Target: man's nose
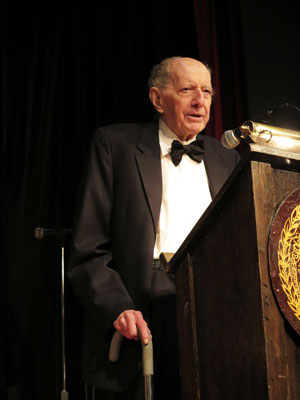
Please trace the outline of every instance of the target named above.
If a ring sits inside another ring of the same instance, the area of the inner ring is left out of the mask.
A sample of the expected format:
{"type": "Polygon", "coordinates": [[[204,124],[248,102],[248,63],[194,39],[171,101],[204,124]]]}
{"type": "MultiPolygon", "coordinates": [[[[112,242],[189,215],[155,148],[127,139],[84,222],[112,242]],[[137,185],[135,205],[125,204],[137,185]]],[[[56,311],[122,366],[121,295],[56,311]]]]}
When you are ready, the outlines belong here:
{"type": "Polygon", "coordinates": [[[194,94],[192,104],[195,106],[203,106],[204,104],[204,94],[201,88],[196,88],[198,89],[194,90],[194,94]]]}

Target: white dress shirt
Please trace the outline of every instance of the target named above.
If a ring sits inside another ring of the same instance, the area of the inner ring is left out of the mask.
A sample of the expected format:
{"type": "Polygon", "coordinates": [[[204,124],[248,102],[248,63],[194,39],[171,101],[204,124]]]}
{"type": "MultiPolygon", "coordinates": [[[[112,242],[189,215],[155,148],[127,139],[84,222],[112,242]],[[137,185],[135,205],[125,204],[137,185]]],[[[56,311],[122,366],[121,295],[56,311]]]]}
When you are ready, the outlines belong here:
{"type": "Polygon", "coordinates": [[[162,200],[159,220],[154,251],[154,258],[158,259],[161,252],[175,253],[201,216],[211,201],[211,197],[204,162],[197,163],[191,159],[188,155],[184,154],[179,165],[175,166],[172,161],[170,155],[171,145],[173,140],[177,140],[184,144],[188,144],[195,140],[196,137],[189,141],[181,141],[166,125],[160,118],[159,125],[159,140],[161,151],[162,181],[162,200]]]}

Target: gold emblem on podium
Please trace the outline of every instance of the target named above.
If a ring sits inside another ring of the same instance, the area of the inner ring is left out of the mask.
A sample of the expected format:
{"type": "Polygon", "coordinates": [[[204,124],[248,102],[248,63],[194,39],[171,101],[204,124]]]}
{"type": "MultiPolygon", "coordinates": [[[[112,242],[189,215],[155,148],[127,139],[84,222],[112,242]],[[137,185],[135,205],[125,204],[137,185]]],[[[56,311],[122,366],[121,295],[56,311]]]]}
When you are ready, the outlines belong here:
{"type": "Polygon", "coordinates": [[[276,212],[271,228],[269,239],[269,259],[270,275],[276,299],[282,312],[295,330],[300,336],[300,189],[297,189],[286,197],[276,212]]]}
{"type": "Polygon", "coordinates": [[[298,205],[292,212],[291,216],[286,221],[280,237],[278,248],[278,264],[279,276],[282,288],[287,297],[287,302],[296,317],[300,320],[300,291],[298,275],[300,270],[300,233],[299,229],[300,223],[300,205],[298,205]]]}

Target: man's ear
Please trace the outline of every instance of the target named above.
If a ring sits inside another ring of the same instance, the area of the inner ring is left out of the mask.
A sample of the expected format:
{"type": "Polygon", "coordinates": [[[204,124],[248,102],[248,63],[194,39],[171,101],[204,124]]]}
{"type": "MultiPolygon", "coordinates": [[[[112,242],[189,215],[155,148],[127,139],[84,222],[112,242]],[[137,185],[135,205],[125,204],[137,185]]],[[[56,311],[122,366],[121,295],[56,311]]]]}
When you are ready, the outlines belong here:
{"type": "Polygon", "coordinates": [[[157,112],[161,113],[162,114],[164,110],[163,109],[161,94],[160,89],[157,87],[151,87],[149,91],[149,98],[157,112]]]}

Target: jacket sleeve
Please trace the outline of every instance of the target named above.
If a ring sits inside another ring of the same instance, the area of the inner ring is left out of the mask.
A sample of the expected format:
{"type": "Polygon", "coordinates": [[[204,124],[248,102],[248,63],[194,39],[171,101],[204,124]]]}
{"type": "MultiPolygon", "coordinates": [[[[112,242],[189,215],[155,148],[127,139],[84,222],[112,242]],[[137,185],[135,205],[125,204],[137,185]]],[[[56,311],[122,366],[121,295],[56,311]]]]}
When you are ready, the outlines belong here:
{"type": "Polygon", "coordinates": [[[113,328],[113,322],[121,312],[127,309],[136,309],[114,265],[114,256],[111,250],[111,223],[114,199],[114,180],[111,144],[105,128],[96,132],[92,142],[85,172],[83,176],[83,183],[79,195],[74,225],[70,254],[68,274],[72,287],[97,328],[105,334],[113,328]]]}

